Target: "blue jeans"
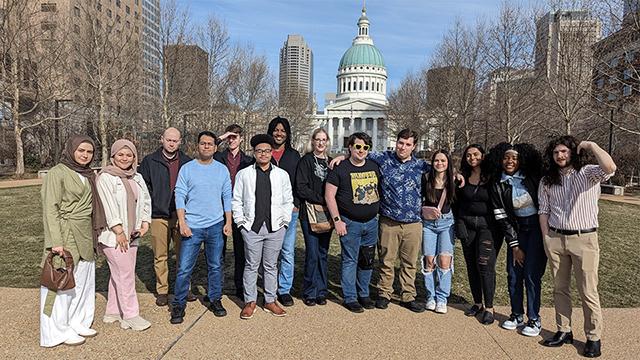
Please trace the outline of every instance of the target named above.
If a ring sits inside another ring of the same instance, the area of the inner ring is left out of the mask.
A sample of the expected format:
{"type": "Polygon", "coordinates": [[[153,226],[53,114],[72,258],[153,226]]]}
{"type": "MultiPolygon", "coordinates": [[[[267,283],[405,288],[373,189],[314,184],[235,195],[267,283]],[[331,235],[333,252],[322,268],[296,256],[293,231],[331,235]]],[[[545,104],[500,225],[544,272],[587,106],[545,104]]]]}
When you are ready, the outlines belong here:
{"type": "Polygon", "coordinates": [[[305,261],[304,270],[303,293],[303,298],[314,299],[321,297],[326,299],[328,286],[327,275],[327,262],[329,245],[332,231],[324,233],[316,233],[312,231],[308,220],[301,220],[301,227],[303,232],[305,243],[305,261]]]}
{"type": "Polygon", "coordinates": [[[293,210],[290,222],[284,237],[282,248],[279,258],[280,264],[279,264],[278,287],[278,294],[289,294],[293,284],[294,272],[295,247],[297,231],[297,223],[299,212],[293,210]]]}
{"type": "Polygon", "coordinates": [[[185,306],[187,294],[189,289],[190,279],[198,257],[201,244],[204,243],[208,272],[208,296],[211,301],[221,299],[222,295],[223,281],[223,258],[224,244],[223,231],[224,220],[207,228],[191,229],[192,233],[192,237],[182,237],[179,256],[180,256],[179,266],[177,272],[175,287],[175,297],[173,301],[173,306],[185,306]]]}
{"type": "Polygon", "coordinates": [[[341,285],[345,304],[357,301],[357,297],[369,297],[369,286],[372,274],[372,269],[365,270],[358,267],[359,251],[362,246],[376,246],[378,239],[378,218],[376,217],[366,222],[360,222],[351,220],[342,215],[342,220],[346,223],[347,234],[340,237],[341,247],[341,285]]]}
{"type": "Polygon", "coordinates": [[[446,304],[450,294],[453,268],[454,242],[454,230],[453,226],[454,222],[453,215],[449,212],[434,220],[423,220],[423,254],[422,271],[425,278],[426,298],[428,302],[434,300],[438,303],[446,304]],[[452,257],[449,269],[442,269],[437,258],[441,255],[448,255],[452,257]],[[429,271],[426,261],[426,256],[434,257],[435,271],[429,271]]]}
{"type": "Polygon", "coordinates": [[[513,251],[508,248],[507,255],[507,263],[508,285],[511,307],[511,313],[519,315],[524,314],[524,297],[523,284],[526,289],[527,299],[527,318],[535,320],[540,318],[539,314],[541,301],[541,282],[545,270],[547,258],[545,252],[540,228],[539,224],[538,215],[533,215],[528,217],[518,218],[518,241],[520,249],[524,251],[525,255],[524,266],[514,265],[513,256],[513,251]]]}

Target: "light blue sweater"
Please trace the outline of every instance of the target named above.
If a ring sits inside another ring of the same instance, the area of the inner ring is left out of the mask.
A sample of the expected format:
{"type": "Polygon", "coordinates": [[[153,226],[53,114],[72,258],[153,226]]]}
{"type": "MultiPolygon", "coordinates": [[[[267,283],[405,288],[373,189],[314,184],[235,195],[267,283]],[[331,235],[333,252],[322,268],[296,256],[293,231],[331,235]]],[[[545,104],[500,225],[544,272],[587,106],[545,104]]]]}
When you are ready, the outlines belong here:
{"type": "Polygon", "coordinates": [[[207,228],[223,220],[225,212],[231,212],[232,189],[229,171],[224,165],[215,160],[205,165],[200,163],[196,160],[192,160],[181,167],[175,188],[175,195],[176,209],[185,209],[186,222],[189,227],[198,229],[207,228]]]}

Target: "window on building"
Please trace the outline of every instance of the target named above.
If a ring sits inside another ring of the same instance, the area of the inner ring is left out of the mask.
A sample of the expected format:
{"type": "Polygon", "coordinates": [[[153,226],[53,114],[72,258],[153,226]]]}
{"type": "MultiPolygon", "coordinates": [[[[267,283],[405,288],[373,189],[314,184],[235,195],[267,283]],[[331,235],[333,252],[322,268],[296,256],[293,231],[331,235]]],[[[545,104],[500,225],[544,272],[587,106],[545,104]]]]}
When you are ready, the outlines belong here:
{"type": "Polygon", "coordinates": [[[615,101],[617,98],[616,94],[610,93],[609,94],[607,98],[607,100],[611,101],[615,101]]]}
{"type": "Polygon", "coordinates": [[[99,12],[101,12],[102,8],[102,6],[100,2],[99,1],[96,5],[96,7],[99,12]]]}
{"type": "Polygon", "coordinates": [[[363,83],[361,80],[359,83],[359,90],[362,91],[363,89],[363,83]]]}
{"type": "Polygon", "coordinates": [[[618,66],[619,60],[617,57],[612,59],[611,59],[609,63],[609,66],[612,68],[614,68],[618,66]]]}
{"type": "Polygon", "coordinates": [[[625,84],[623,88],[623,96],[630,96],[632,93],[632,86],[628,84],[625,84]]]}
{"type": "Polygon", "coordinates": [[[625,69],[623,73],[623,78],[626,80],[631,79],[633,75],[633,70],[631,69],[625,69]]]}
{"type": "Polygon", "coordinates": [[[596,83],[596,85],[598,89],[602,89],[604,86],[604,82],[605,82],[604,78],[599,78],[596,83]]]}
{"type": "Polygon", "coordinates": [[[56,24],[52,22],[43,22],[42,21],[41,26],[42,31],[54,31],[56,28],[56,24]]]}
{"type": "Polygon", "coordinates": [[[636,52],[634,51],[629,51],[625,53],[625,60],[630,63],[634,61],[635,60],[636,52]]]}
{"type": "Polygon", "coordinates": [[[74,6],[73,12],[76,17],[80,17],[80,8],[78,6],[74,6]]]}
{"type": "Polygon", "coordinates": [[[121,18],[120,15],[116,15],[116,20],[119,24],[121,22],[121,18]]]}
{"type": "Polygon", "coordinates": [[[115,3],[117,7],[121,7],[121,0],[115,0],[115,3]]]}
{"type": "Polygon", "coordinates": [[[111,9],[107,9],[106,13],[109,18],[113,17],[112,16],[112,11],[111,9]]]}
{"type": "Polygon", "coordinates": [[[369,89],[369,82],[367,82],[369,81],[365,82],[365,90],[368,91],[369,89]]]}
{"type": "Polygon", "coordinates": [[[128,14],[129,16],[130,12],[130,7],[127,5],[125,8],[125,10],[126,14],[128,14]]]}
{"type": "Polygon", "coordinates": [[[376,91],[378,91],[379,93],[380,89],[380,84],[378,81],[376,84],[376,91]]]}
{"type": "Polygon", "coordinates": [[[80,28],[78,24],[74,24],[73,28],[74,32],[74,33],[79,34],[80,34],[80,28]]]}
{"type": "Polygon", "coordinates": [[[44,12],[56,12],[56,3],[42,3],[41,6],[41,11],[44,12]]]}

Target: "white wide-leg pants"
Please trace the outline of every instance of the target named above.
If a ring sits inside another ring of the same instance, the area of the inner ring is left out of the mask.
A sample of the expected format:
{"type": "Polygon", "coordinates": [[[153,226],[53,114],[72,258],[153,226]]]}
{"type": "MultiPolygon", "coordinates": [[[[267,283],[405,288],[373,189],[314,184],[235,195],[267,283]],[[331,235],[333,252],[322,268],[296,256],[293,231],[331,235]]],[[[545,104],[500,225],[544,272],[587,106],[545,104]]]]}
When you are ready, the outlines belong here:
{"type": "Polygon", "coordinates": [[[95,261],[91,262],[80,260],[74,269],[74,277],[76,286],[72,289],[57,292],[53,306],[51,316],[44,315],[44,308],[47,295],[49,290],[45,287],[41,286],[40,297],[40,345],[44,347],[51,347],[59,345],[69,339],[78,337],[78,331],[90,328],[93,322],[95,307],[95,261]]]}

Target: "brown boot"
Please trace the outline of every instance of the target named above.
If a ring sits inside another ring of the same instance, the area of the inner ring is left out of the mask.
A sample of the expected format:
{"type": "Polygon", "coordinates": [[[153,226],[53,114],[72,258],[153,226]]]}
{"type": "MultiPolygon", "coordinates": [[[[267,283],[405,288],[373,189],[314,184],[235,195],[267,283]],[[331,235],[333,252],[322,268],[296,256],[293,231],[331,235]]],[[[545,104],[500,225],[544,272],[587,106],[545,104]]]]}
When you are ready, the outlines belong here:
{"type": "Polygon", "coordinates": [[[275,316],[279,317],[283,317],[286,316],[286,312],[275,302],[270,302],[272,303],[265,303],[263,307],[264,311],[268,312],[275,316]]]}
{"type": "Polygon", "coordinates": [[[166,294],[158,294],[156,298],[156,305],[161,307],[169,305],[168,304],[168,295],[166,294]]]}
{"type": "Polygon", "coordinates": [[[255,313],[257,308],[256,307],[256,302],[249,302],[248,304],[247,302],[241,312],[240,317],[242,319],[251,319],[255,313]]]}

